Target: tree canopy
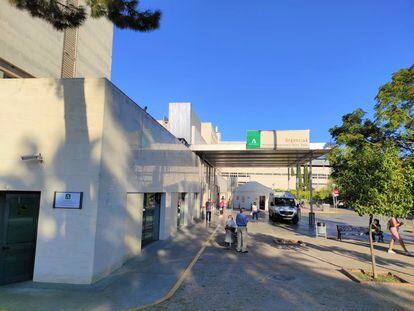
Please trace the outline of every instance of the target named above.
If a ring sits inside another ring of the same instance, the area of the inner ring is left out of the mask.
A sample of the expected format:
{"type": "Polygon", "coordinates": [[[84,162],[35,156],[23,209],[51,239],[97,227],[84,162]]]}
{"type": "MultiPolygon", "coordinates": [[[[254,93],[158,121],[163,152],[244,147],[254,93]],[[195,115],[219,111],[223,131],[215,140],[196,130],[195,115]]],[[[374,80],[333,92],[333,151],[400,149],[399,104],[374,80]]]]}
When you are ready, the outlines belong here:
{"type": "Polygon", "coordinates": [[[413,146],[414,138],[413,108],[414,102],[414,66],[401,70],[394,74],[391,81],[380,88],[376,97],[375,114],[373,119],[367,118],[363,110],[359,109],[342,117],[342,125],[333,127],[330,132],[336,143],[330,154],[329,159],[333,167],[332,177],[339,184],[347,204],[351,206],[360,214],[378,214],[404,217],[408,214],[413,212],[414,180],[413,146]]]}
{"type": "Polygon", "coordinates": [[[10,3],[19,9],[27,11],[33,16],[44,20],[53,26],[56,30],[63,30],[69,28],[75,28],[81,26],[85,21],[89,15],[93,18],[107,17],[116,27],[123,29],[131,29],[136,31],[145,32],[158,29],[160,24],[161,12],[158,10],[144,10],[142,11],[138,9],[139,4],[139,0],[85,0],[85,5],[77,5],[77,1],[73,0],[9,0],[10,3]]]}

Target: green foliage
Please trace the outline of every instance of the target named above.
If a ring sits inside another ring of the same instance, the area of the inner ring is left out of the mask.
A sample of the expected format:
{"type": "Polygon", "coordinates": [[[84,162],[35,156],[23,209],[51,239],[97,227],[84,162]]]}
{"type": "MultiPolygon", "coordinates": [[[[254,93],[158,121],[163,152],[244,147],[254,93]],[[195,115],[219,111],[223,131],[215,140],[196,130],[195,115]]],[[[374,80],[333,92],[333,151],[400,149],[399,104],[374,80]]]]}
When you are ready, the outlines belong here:
{"type": "Polygon", "coordinates": [[[290,175],[291,177],[295,176],[294,168],[292,166],[290,169],[290,175]]]}
{"type": "Polygon", "coordinates": [[[362,146],[352,151],[347,151],[346,155],[340,155],[343,169],[335,172],[335,178],[344,191],[344,198],[348,204],[360,215],[378,214],[382,215],[391,216],[406,217],[412,210],[413,203],[412,189],[414,168],[405,165],[403,161],[399,158],[398,149],[392,145],[383,147],[378,145],[364,144],[362,146]]]}
{"type": "Polygon", "coordinates": [[[300,190],[304,189],[303,188],[303,183],[302,174],[301,170],[302,172],[301,166],[299,166],[298,175],[298,181],[299,185],[298,185],[300,190]]]}
{"type": "Polygon", "coordinates": [[[412,155],[414,150],[414,100],[414,65],[409,68],[400,70],[392,76],[392,81],[382,86],[379,91],[376,97],[377,103],[375,107],[376,112],[375,116],[377,125],[381,126],[384,138],[393,140],[400,150],[409,155],[412,155]]]}
{"type": "Polygon", "coordinates": [[[342,118],[342,125],[332,128],[330,132],[336,143],[329,155],[329,160],[333,168],[332,177],[338,185],[347,204],[361,215],[372,214],[404,217],[408,214],[413,212],[414,183],[413,140],[414,66],[400,71],[394,74],[390,82],[381,87],[376,98],[375,115],[375,120],[367,119],[364,111],[358,109],[342,118]]]}
{"type": "Polygon", "coordinates": [[[51,24],[56,30],[62,30],[67,28],[78,27],[83,24],[87,16],[84,6],[78,7],[70,3],[68,4],[64,4],[60,1],[34,0],[9,0],[10,3],[19,9],[27,11],[34,17],[42,19],[51,24]]]}
{"type": "Polygon", "coordinates": [[[313,193],[313,199],[317,202],[326,203],[330,203],[332,202],[331,193],[332,192],[327,189],[319,189],[313,193]]]}
{"type": "MultiPolygon", "coordinates": [[[[159,28],[159,23],[161,16],[161,12],[157,10],[155,11],[150,10],[140,11],[138,8],[139,4],[139,0],[86,0],[86,5],[89,9],[91,18],[107,17],[116,27],[123,29],[127,28],[137,31],[144,32],[154,30],[159,28]]],[[[69,28],[75,28],[81,26],[85,21],[87,17],[87,7],[75,5],[77,1],[70,0],[66,3],[60,0],[9,0],[10,3],[19,9],[28,11],[33,16],[44,20],[53,26],[56,30],[63,30],[69,28]]]]}
{"type": "Polygon", "coordinates": [[[309,190],[309,173],[308,166],[306,165],[304,166],[303,181],[303,185],[305,190],[309,190]]]}

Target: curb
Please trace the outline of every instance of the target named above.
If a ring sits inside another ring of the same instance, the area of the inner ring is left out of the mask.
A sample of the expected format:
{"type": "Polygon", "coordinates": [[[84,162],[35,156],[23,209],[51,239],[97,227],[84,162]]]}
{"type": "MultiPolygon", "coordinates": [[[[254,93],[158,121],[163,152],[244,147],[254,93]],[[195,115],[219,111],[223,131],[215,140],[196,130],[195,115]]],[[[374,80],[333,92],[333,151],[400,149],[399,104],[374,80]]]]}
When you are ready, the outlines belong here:
{"type": "Polygon", "coordinates": [[[207,246],[214,237],[221,226],[219,222],[216,228],[211,234],[208,239],[204,242],[202,246],[193,259],[181,275],[180,277],[174,285],[168,292],[167,294],[152,303],[137,307],[133,307],[128,309],[128,311],[135,311],[144,310],[150,307],[153,307],[162,303],[168,300],[173,297],[191,271],[193,267],[199,259],[207,246]]]}

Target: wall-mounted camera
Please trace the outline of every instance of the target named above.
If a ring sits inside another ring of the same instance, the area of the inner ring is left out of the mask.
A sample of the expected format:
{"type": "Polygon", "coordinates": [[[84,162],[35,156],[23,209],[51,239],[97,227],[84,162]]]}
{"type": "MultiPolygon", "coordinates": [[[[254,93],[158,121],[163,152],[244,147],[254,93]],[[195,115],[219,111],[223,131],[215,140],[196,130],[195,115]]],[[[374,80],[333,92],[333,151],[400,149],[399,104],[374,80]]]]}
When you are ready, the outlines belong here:
{"type": "Polygon", "coordinates": [[[29,155],[25,155],[21,156],[21,160],[24,161],[37,161],[41,163],[43,162],[43,158],[41,154],[42,153],[38,153],[38,154],[29,155]]]}

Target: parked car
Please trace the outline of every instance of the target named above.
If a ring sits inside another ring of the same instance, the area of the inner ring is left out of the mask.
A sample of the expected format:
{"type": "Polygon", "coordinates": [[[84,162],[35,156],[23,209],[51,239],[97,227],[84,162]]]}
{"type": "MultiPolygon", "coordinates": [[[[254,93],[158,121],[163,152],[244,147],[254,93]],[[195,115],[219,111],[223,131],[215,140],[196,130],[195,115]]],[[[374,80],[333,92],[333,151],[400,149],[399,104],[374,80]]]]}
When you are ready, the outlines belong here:
{"type": "Polygon", "coordinates": [[[289,193],[276,193],[270,196],[269,219],[273,221],[289,221],[294,224],[297,224],[299,221],[301,216],[300,207],[296,205],[294,197],[289,193]]]}
{"type": "Polygon", "coordinates": [[[344,201],[338,201],[337,206],[339,208],[345,208],[346,210],[347,207],[344,201]]]}

